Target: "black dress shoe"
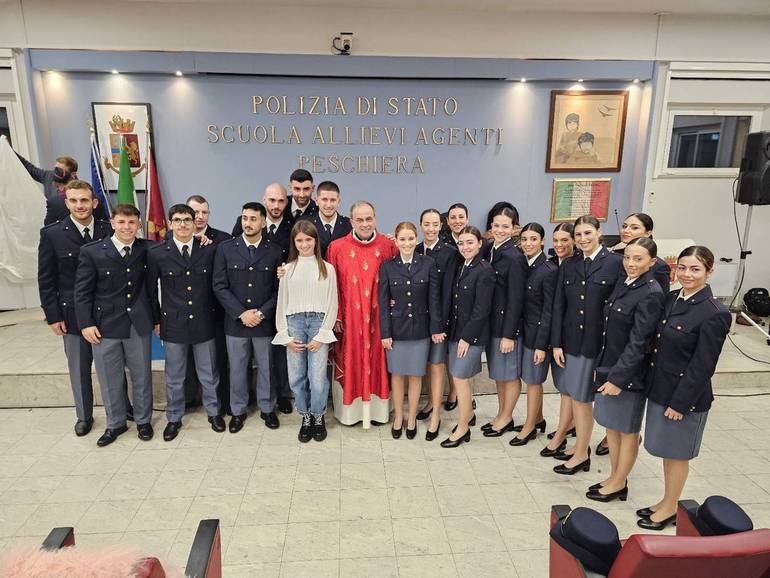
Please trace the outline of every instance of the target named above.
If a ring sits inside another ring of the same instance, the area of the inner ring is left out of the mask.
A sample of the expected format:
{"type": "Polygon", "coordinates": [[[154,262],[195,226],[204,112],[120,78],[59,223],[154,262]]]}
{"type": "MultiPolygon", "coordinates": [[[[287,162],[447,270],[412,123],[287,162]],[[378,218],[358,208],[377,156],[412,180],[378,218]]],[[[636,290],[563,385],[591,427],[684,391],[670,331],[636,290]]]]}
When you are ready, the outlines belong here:
{"type": "Polygon", "coordinates": [[[589,492],[593,491],[597,491],[599,489],[603,487],[602,482],[594,484],[590,486],[589,486],[588,490],[589,492]]]}
{"type": "Polygon", "coordinates": [[[413,439],[416,437],[417,431],[417,426],[415,422],[415,427],[412,429],[408,428],[408,425],[406,428],[406,435],[407,439],[413,439]]]}
{"type": "Polygon", "coordinates": [[[94,422],[93,418],[90,418],[86,420],[78,420],[74,427],[74,429],[76,436],[81,437],[87,435],[91,430],[94,422]]]}
{"type": "Polygon", "coordinates": [[[469,429],[465,435],[455,440],[448,438],[440,443],[441,447],[448,448],[455,448],[459,446],[465,442],[469,442],[471,437],[471,433],[469,429]]]}
{"type": "Polygon", "coordinates": [[[513,419],[509,423],[504,426],[500,430],[496,430],[492,428],[483,431],[483,437],[500,437],[506,433],[513,430],[514,424],[513,419]]]}
{"type": "Polygon", "coordinates": [[[586,472],[590,471],[591,460],[589,456],[589,458],[580,463],[573,467],[569,467],[564,464],[560,464],[554,467],[553,470],[555,473],[563,475],[573,475],[576,473],[581,471],[586,472]]]}
{"type": "Polygon", "coordinates": [[[391,435],[393,439],[398,439],[402,436],[403,430],[403,421],[402,424],[397,430],[396,428],[392,426],[391,429],[391,435]]]}
{"type": "Polygon", "coordinates": [[[671,524],[676,525],[676,514],[675,514],[659,522],[655,522],[650,519],[646,517],[642,518],[637,521],[637,525],[641,528],[649,530],[660,531],[664,529],[671,524]]]}
{"type": "Polygon", "coordinates": [[[569,454],[565,453],[562,449],[562,451],[558,452],[552,456],[555,459],[561,461],[567,461],[571,459],[573,455],[574,454],[569,454]]]}
{"type": "Polygon", "coordinates": [[[430,431],[429,428],[426,432],[425,439],[427,441],[432,441],[436,439],[438,435],[440,428],[441,423],[439,420],[438,428],[434,431],[430,431]]]}
{"type": "Polygon", "coordinates": [[[168,422],[163,432],[163,439],[168,442],[171,441],[177,437],[178,433],[182,426],[182,421],[177,421],[175,422],[168,422]]]}
{"type": "MultiPolygon", "coordinates": [[[[471,427],[475,425],[476,423],[476,417],[475,413],[474,413],[471,419],[468,423],[469,427],[471,427]]],[[[456,424],[452,430],[452,434],[453,433],[456,431],[457,427],[457,425],[456,424]]]]}
{"type": "Polygon", "coordinates": [[[218,433],[223,433],[226,429],[226,425],[224,420],[222,416],[216,415],[218,416],[212,416],[208,417],[208,421],[211,425],[211,429],[218,433]]]}
{"type": "Polygon", "coordinates": [[[106,446],[112,443],[122,434],[126,432],[128,428],[125,425],[118,428],[112,429],[106,429],[104,433],[97,441],[97,446],[102,447],[106,446]]]}
{"type": "MultiPolygon", "coordinates": [[[[535,424],[534,430],[538,430],[542,433],[545,433],[546,425],[546,420],[544,419],[535,424]]],[[[524,424],[514,426],[513,431],[521,432],[524,424]]],[[[553,436],[551,436],[547,439],[552,439],[553,436]]]]}
{"type": "Polygon", "coordinates": [[[277,406],[280,412],[284,414],[292,414],[293,409],[292,403],[290,398],[283,398],[279,397],[277,401],[277,406]]]}
{"type": "Polygon", "coordinates": [[[566,446],[566,440],[563,440],[561,444],[555,449],[551,449],[546,446],[540,452],[541,457],[552,457],[563,450],[566,446]]]}
{"type": "Polygon", "coordinates": [[[647,508],[643,508],[636,511],[636,515],[641,518],[648,518],[655,512],[649,507],[645,507],[647,508]]]}
{"type": "Polygon", "coordinates": [[[492,422],[487,422],[487,423],[481,426],[480,428],[482,432],[487,431],[494,428],[492,422]]]}
{"type": "Polygon", "coordinates": [[[533,429],[528,435],[523,438],[516,436],[509,441],[509,445],[514,446],[521,446],[525,445],[530,441],[537,437],[537,430],[533,429]]]}
{"type": "Polygon", "coordinates": [[[609,448],[607,445],[603,445],[607,442],[606,437],[596,446],[595,453],[595,454],[601,456],[608,455],[609,453],[609,448]]]}
{"type": "Polygon", "coordinates": [[[432,414],[433,410],[432,406],[431,408],[426,410],[424,409],[420,410],[417,415],[416,418],[418,421],[422,421],[429,418],[432,414]]]}
{"type": "Polygon", "coordinates": [[[152,426],[149,422],[145,424],[137,424],[137,431],[139,439],[143,441],[147,441],[151,440],[154,434],[152,426]]]}
{"type": "Polygon", "coordinates": [[[320,417],[314,417],[313,435],[313,439],[318,442],[325,440],[327,436],[327,432],[325,424],[325,418],[322,414],[320,417]]]}
{"type": "Polygon", "coordinates": [[[264,421],[266,426],[270,429],[278,429],[280,425],[278,418],[274,411],[268,413],[260,412],[260,418],[264,421]]]}
{"type": "MultiPolygon", "coordinates": [[[[565,438],[566,437],[570,437],[568,436],[576,437],[576,429],[574,427],[567,431],[565,438]]],[[[548,439],[553,439],[554,435],[555,436],[556,432],[554,431],[555,432],[550,432],[547,436],[548,439]]]]}
{"type": "Polygon", "coordinates": [[[301,443],[305,443],[309,442],[312,438],[313,430],[313,417],[309,414],[304,414],[302,417],[302,421],[300,429],[298,433],[298,439],[301,443]]]}
{"type": "Polygon", "coordinates": [[[229,429],[230,433],[237,433],[243,428],[247,413],[240,415],[233,415],[229,423],[229,429]]]}
{"type": "Polygon", "coordinates": [[[446,411],[450,411],[454,410],[457,406],[457,400],[451,401],[451,403],[448,399],[443,402],[444,408],[446,411]]]}
{"type": "Polygon", "coordinates": [[[618,499],[621,501],[626,501],[628,497],[628,487],[627,484],[624,488],[618,491],[607,494],[602,494],[599,489],[586,491],[586,497],[594,501],[603,502],[609,502],[618,499]]]}

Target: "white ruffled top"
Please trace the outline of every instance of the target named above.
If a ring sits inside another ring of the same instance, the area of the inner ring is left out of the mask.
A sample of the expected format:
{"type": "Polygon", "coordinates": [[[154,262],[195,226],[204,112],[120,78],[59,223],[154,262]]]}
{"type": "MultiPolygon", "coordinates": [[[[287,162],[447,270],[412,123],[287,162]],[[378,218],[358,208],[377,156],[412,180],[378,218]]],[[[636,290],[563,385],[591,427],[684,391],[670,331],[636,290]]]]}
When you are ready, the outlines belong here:
{"type": "Polygon", "coordinates": [[[285,345],[292,341],[288,331],[287,317],[292,314],[313,312],[326,314],[321,328],[313,340],[323,343],[331,343],[337,341],[333,331],[338,309],[338,297],[336,273],[332,265],[326,262],[327,278],[321,278],[315,256],[299,256],[297,260],[286,265],[286,271],[279,284],[276,314],[276,325],[277,333],[272,342],[277,345],[285,345]]]}

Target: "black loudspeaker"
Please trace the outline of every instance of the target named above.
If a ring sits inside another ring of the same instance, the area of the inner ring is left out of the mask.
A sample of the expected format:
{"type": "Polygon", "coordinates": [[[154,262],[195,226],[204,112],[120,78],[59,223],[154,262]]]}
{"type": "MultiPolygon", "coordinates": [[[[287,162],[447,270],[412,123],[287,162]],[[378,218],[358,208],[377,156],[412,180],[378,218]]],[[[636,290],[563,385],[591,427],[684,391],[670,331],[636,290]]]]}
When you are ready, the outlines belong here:
{"type": "Polygon", "coordinates": [[[770,205],[770,131],[766,131],[748,134],[744,154],[741,164],[736,201],[741,204],[750,205],[770,205]]]}

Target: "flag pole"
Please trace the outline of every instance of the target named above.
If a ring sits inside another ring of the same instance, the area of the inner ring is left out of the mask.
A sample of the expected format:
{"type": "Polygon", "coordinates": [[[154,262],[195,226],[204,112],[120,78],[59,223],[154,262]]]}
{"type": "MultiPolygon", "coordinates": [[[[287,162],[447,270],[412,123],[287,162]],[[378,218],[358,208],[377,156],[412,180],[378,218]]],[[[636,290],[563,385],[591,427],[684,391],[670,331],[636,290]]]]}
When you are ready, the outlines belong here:
{"type": "Polygon", "coordinates": [[[150,137],[150,121],[148,116],[145,124],[146,138],[147,143],[145,161],[147,165],[147,169],[145,172],[145,234],[149,231],[149,223],[151,203],[151,196],[152,198],[150,187],[151,187],[150,170],[151,166],[150,159],[151,152],[150,137]]]}
{"type": "Polygon", "coordinates": [[[95,175],[99,182],[99,185],[103,195],[106,206],[107,214],[110,215],[112,210],[111,203],[109,196],[109,191],[105,188],[103,175],[101,170],[101,166],[100,162],[101,158],[101,154],[96,136],[93,122],[89,120],[87,124],[89,128],[91,147],[91,154],[94,159],[93,163],[95,167],[95,175]]]}

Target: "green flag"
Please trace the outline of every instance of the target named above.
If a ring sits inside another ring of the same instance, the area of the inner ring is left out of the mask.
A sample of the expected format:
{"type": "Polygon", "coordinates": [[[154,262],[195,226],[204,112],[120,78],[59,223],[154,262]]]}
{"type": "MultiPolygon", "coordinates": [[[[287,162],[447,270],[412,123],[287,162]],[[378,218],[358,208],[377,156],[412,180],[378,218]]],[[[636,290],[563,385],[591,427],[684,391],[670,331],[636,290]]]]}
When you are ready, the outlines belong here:
{"type": "Polygon", "coordinates": [[[119,170],[118,192],[117,197],[118,204],[128,204],[136,206],[136,200],[133,180],[126,147],[125,148],[125,141],[121,147],[119,170]]]}

